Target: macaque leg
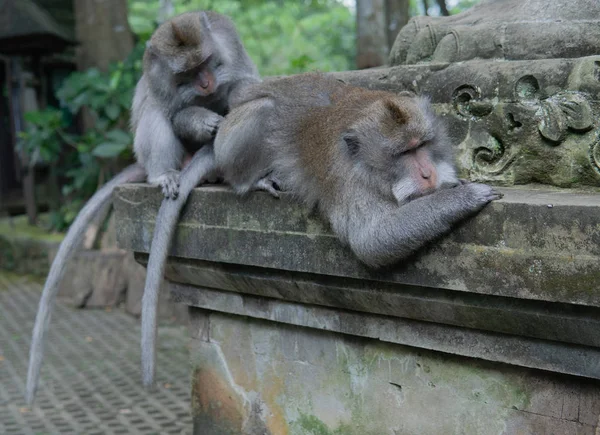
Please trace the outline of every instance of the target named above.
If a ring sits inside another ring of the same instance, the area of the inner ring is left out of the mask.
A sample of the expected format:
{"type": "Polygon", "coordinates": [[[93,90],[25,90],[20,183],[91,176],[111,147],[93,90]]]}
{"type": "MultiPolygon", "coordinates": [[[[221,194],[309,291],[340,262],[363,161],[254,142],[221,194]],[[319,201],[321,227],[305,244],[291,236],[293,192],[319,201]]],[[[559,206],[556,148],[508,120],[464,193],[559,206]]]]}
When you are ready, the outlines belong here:
{"type": "Polygon", "coordinates": [[[214,112],[203,107],[193,106],[180,110],[173,118],[173,130],[176,136],[182,139],[196,143],[204,143],[213,139],[223,118],[222,116],[214,112]]]}
{"type": "Polygon", "coordinates": [[[453,188],[439,190],[398,207],[388,204],[372,204],[367,201],[349,209],[347,214],[331,220],[333,224],[346,225],[345,231],[351,248],[361,261],[373,267],[383,266],[406,257],[450,230],[453,225],[478,211],[488,203],[501,197],[491,186],[469,182],[453,188]]]}
{"type": "Polygon", "coordinates": [[[182,170],[187,166],[192,159],[193,158],[193,154],[185,153],[184,156],[182,164],[182,170]]]}
{"type": "Polygon", "coordinates": [[[161,111],[148,106],[136,129],[134,146],[138,159],[147,170],[147,181],[152,184],[161,186],[165,197],[173,199],[177,197],[179,189],[179,179],[180,171],[176,169],[180,167],[184,154],[184,149],[175,135],[171,126],[161,111]]]}

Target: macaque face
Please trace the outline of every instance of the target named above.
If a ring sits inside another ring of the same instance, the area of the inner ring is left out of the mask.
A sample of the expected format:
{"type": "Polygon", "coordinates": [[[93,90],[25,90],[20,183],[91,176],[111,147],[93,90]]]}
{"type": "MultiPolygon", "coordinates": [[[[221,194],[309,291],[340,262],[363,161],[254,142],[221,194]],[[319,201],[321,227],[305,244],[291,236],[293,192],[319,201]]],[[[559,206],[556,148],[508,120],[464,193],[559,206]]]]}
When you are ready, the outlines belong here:
{"type": "Polygon", "coordinates": [[[355,130],[360,132],[350,136],[350,140],[345,139],[350,151],[374,176],[378,178],[383,189],[388,189],[399,204],[432,192],[443,185],[455,185],[457,181],[451,154],[443,128],[429,110],[428,104],[424,99],[406,99],[385,101],[379,107],[371,108],[371,113],[376,115],[377,121],[370,120],[355,130]]]}
{"type": "Polygon", "coordinates": [[[218,70],[221,66],[214,56],[211,55],[199,64],[180,73],[176,74],[175,79],[178,87],[182,92],[195,94],[197,96],[205,97],[209,96],[215,92],[218,86],[217,78],[218,74],[218,70]]]}
{"type": "Polygon", "coordinates": [[[174,83],[181,97],[185,100],[197,97],[208,97],[216,92],[224,76],[223,67],[224,61],[227,56],[222,55],[221,51],[215,43],[213,36],[198,17],[190,15],[184,15],[175,19],[159,33],[154,44],[155,49],[165,59],[174,79],[174,83]]]}

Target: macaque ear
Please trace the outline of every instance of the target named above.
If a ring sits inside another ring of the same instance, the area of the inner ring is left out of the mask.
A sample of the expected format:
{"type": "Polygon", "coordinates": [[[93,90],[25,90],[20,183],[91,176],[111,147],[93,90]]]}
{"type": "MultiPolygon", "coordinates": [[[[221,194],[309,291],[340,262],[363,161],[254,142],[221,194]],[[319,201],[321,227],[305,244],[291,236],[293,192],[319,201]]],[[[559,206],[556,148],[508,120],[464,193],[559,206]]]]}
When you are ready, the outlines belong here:
{"type": "Polygon", "coordinates": [[[408,113],[402,108],[401,108],[392,101],[387,101],[384,103],[386,109],[389,113],[393,120],[397,123],[402,125],[407,123],[409,119],[408,113]]]}
{"type": "Polygon", "coordinates": [[[352,131],[350,131],[343,134],[342,138],[346,146],[348,151],[351,156],[355,156],[358,154],[360,147],[360,140],[357,134],[352,131]]]}
{"type": "Polygon", "coordinates": [[[200,11],[200,20],[201,28],[206,31],[204,33],[210,32],[212,27],[207,15],[203,10],[201,13],[200,11]]]}
{"type": "Polygon", "coordinates": [[[184,43],[185,39],[185,37],[177,25],[173,22],[171,22],[171,26],[174,38],[178,43],[184,43]]]}

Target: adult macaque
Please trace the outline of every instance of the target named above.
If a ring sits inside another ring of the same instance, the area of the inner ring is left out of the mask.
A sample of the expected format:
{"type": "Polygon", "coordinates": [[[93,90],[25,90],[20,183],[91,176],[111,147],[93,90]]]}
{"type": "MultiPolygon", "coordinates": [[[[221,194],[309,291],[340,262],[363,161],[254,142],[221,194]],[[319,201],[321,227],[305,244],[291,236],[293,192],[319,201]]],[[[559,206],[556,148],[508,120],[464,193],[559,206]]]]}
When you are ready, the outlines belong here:
{"type": "Polygon", "coordinates": [[[137,86],[132,108],[132,127],[135,133],[134,148],[138,162],[145,167],[149,183],[160,185],[166,198],[176,198],[178,193],[179,172],[185,152],[194,153],[200,146],[213,140],[220,122],[229,109],[231,100],[246,84],[260,82],[257,70],[247,54],[231,21],[225,16],[212,12],[190,12],[176,17],[160,26],[155,32],[147,46],[144,58],[144,73],[137,86]]]}
{"type": "MultiPolygon", "coordinates": [[[[176,198],[178,193],[179,173],[184,159],[205,145],[211,144],[220,123],[240,89],[248,84],[260,81],[257,70],[244,48],[232,22],[225,16],[209,11],[182,14],[162,24],[155,32],[147,45],[143,60],[144,72],[137,85],[132,108],[132,129],[134,133],[134,148],[138,164],[130,167],[110,181],[91,198],[71,226],[53,262],[42,293],[33,333],[26,391],[26,402],[32,404],[38,384],[45,336],[49,325],[52,304],[56,297],[67,263],[78,250],[85,230],[94,218],[109,202],[114,187],[125,182],[137,182],[146,179],[152,184],[159,185],[167,198],[176,198]]],[[[207,173],[206,178],[213,178],[215,174],[207,173]]]]}
{"type": "Polygon", "coordinates": [[[288,192],[309,207],[316,206],[331,225],[333,231],[361,261],[372,267],[388,265],[405,258],[427,243],[447,232],[452,226],[501,196],[490,186],[458,181],[454,166],[452,149],[441,121],[434,116],[426,99],[353,87],[321,74],[303,74],[246,87],[236,106],[223,121],[214,141],[214,161],[208,147],[204,155],[197,154],[182,174],[179,199],[162,203],[158,216],[149,259],[147,279],[142,306],[142,359],[144,384],[152,384],[154,368],[157,296],[178,215],[192,189],[216,167],[225,180],[242,196],[252,190],[265,190],[278,197],[278,189],[288,192]]]}

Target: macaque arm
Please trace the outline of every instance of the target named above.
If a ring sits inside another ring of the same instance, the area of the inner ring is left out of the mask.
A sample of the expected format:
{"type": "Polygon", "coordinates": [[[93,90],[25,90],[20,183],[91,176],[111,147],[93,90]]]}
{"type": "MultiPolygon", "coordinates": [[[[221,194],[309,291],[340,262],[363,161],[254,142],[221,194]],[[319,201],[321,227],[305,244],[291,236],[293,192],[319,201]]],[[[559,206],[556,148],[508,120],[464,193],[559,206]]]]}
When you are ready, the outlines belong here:
{"type": "Polygon", "coordinates": [[[216,169],[214,159],[213,146],[206,145],[196,152],[191,161],[184,169],[181,174],[179,196],[174,200],[163,200],[156,220],[147,269],[146,279],[142,302],[142,315],[141,319],[142,329],[141,347],[142,351],[142,374],[144,386],[148,387],[152,385],[155,371],[156,337],[158,297],[164,273],[167,258],[180,212],[193,188],[213,174],[216,169]]]}
{"type": "Polygon", "coordinates": [[[134,164],[124,170],[103,186],[95,193],[81,210],[72,224],[63,240],[53,261],[43,289],[34,326],[31,346],[26,389],[26,400],[29,405],[33,402],[38,385],[41,365],[43,357],[45,336],[49,326],[51,315],[51,310],[59,290],[61,281],[68,262],[78,250],[85,231],[89,224],[110,201],[114,187],[127,182],[143,181],[145,177],[145,171],[140,165],[134,164]]]}
{"type": "MultiPolygon", "coordinates": [[[[449,231],[453,225],[478,211],[491,201],[501,197],[490,186],[474,183],[469,183],[452,188],[440,190],[413,200],[399,207],[391,204],[372,204],[366,195],[364,202],[359,201],[349,207],[346,216],[339,216],[339,222],[345,221],[347,239],[351,248],[361,261],[373,267],[384,266],[407,257],[428,243],[449,231]]],[[[334,226],[337,220],[331,219],[334,226]]]]}
{"type": "Polygon", "coordinates": [[[196,106],[192,106],[181,110],[173,117],[173,129],[176,136],[184,140],[202,144],[214,138],[216,134],[219,125],[223,117],[216,113],[203,107],[196,106]]]}
{"type": "Polygon", "coordinates": [[[147,105],[137,125],[135,132],[134,147],[138,161],[145,167],[148,176],[147,181],[152,184],[161,186],[164,194],[167,198],[176,198],[178,193],[179,173],[184,153],[184,149],[174,133],[171,125],[162,112],[152,105],[147,105]]]}

